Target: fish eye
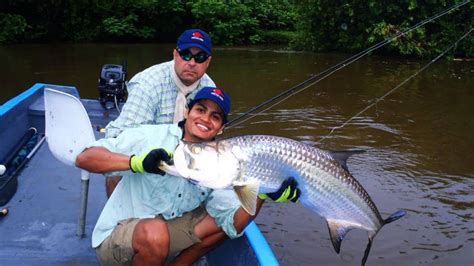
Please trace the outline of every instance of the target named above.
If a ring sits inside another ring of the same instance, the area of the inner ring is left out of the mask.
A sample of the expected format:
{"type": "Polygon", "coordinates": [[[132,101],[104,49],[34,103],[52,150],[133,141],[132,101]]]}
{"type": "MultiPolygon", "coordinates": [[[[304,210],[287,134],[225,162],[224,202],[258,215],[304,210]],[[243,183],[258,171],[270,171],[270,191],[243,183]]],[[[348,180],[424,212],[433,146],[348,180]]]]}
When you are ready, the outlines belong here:
{"type": "Polygon", "coordinates": [[[198,145],[193,145],[191,148],[192,153],[197,154],[198,154],[202,151],[202,147],[198,145]]]}

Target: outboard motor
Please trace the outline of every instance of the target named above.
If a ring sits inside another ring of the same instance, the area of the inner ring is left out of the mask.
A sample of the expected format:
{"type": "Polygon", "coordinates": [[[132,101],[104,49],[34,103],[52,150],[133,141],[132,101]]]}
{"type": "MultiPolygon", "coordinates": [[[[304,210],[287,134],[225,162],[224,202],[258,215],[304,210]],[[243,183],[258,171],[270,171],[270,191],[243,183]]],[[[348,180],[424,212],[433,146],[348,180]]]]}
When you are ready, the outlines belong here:
{"type": "Polygon", "coordinates": [[[118,104],[125,102],[127,97],[128,93],[126,86],[126,72],[125,67],[121,65],[111,64],[105,64],[102,68],[100,74],[99,83],[98,87],[100,96],[99,95],[99,100],[104,109],[111,109],[115,106],[119,111],[118,104]]]}

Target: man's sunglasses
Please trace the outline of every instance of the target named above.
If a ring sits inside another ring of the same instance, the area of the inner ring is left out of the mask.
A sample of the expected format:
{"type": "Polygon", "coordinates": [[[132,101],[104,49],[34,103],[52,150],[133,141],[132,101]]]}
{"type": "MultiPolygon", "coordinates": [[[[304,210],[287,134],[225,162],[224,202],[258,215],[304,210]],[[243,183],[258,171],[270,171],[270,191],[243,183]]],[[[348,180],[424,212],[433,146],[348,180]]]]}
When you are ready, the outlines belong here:
{"type": "Polygon", "coordinates": [[[181,58],[186,61],[190,61],[193,57],[196,63],[202,63],[206,61],[209,57],[209,55],[203,51],[200,52],[194,55],[192,53],[189,49],[181,50],[180,51],[177,47],[176,51],[177,50],[181,58]]]}

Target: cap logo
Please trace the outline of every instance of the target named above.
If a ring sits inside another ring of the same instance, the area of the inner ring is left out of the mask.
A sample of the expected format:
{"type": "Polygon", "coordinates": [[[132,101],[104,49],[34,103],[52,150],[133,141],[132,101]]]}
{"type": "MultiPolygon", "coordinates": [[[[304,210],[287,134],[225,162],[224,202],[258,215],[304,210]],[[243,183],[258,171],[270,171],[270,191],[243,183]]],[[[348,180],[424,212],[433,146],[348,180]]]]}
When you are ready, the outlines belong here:
{"type": "Polygon", "coordinates": [[[224,96],[223,92],[219,89],[216,88],[212,90],[211,94],[217,97],[222,101],[224,101],[224,96]]]}
{"type": "Polygon", "coordinates": [[[196,31],[197,32],[193,32],[192,35],[191,39],[195,39],[200,41],[203,42],[204,42],[204,38],[202,34],[200,32],[196,31]]]}

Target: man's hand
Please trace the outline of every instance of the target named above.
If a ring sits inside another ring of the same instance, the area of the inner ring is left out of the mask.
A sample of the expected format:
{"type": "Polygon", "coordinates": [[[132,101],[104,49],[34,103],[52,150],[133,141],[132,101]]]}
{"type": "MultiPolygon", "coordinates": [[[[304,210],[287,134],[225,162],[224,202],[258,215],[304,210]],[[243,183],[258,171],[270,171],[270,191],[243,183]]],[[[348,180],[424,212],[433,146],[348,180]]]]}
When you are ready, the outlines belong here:
{"type": "Polygon", "coordinates": [[[280,188],[276,191],[271,193],[263,194],[263,193],[258,195],[259,198],[264,200],[265,199],[270,198],[274,201],[279,203],[288,201],[289,200],[293,202],[297,202],[300,196],[301,192],[297,187],[298,186],[297,181],[292,177],[288,177],[282,184],[280,188]]]}
{"type": "Polygon", "coordinates": [[[165,162],[169,164],[171,162],[172,154],[161,147],[160,149],[153,149],[148,153],[140,156],[132,155],[129,162],[130,168],[134,173],[143,173],[145,172],[158,174],[163,175],[166,173],[160,169],[161,162],[165,162]]]}

